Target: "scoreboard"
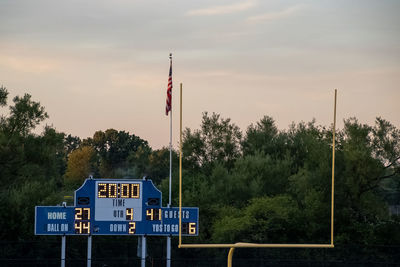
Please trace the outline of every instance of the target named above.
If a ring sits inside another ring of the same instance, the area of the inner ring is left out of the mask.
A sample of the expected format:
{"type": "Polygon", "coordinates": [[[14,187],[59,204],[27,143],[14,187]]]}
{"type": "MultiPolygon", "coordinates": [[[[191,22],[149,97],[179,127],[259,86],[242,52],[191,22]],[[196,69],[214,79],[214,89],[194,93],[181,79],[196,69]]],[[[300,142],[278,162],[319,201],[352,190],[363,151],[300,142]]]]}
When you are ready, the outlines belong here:
{"type": "Polygon", "coordinates": [[[151,180],[126,180],[104,179],[86,179],[83,185],[75,191],[74,206],[39,206],[35,207],[35,235],[160,235],[179,235],[179,217],[182,216],[182,236],[198,236],[198,208],[190,207],[182,207],[182,214],[179,213],[179,207],[162,207],[162,194],[153,184],[151,180]]]}

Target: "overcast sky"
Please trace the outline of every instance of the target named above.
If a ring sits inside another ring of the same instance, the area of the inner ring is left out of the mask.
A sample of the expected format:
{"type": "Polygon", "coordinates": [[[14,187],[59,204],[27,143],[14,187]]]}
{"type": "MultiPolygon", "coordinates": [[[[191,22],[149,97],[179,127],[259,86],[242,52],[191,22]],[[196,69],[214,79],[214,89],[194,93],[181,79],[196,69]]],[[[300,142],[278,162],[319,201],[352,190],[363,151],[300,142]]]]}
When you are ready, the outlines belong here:
{"type": "MultiPolygon", "coordinates": [[[[296,1],[238,0],[211,1],[205,0],[145,0],[141,1],[125,0],[74,0],[62,1],[0,0],[0,81],[10,92],[9,104],[13,96],[28,93],[45,107],[50,117],[46,122],[60,131],[85,138],[93,135],[95,131],[111,128],[128,131],[148,141],[154,149],[169,145],[169,118],[164,115],[170,51],[173,53],[173,110],[174,146],[179,141],[179,83],[183,83],[184,127],[199,128],[203,111],[220,113],[223,118],[228,117],[245,131],[247,126],[258,121],[265,115],[272,116],[280,129],[287,129],[290,122],[311,121],[314,117],[318,124],[328,126],[332,123],[334,89],[338,88],[338,127],[342,128],[344,119],[354,116],[361,122],[372,125],[376,116],[381,116],[400,128],[400,0],[355,1],[341,0],[296,1]]],[[[8,108],[1,108],[1,114],[6,114],[8,108]]]]}

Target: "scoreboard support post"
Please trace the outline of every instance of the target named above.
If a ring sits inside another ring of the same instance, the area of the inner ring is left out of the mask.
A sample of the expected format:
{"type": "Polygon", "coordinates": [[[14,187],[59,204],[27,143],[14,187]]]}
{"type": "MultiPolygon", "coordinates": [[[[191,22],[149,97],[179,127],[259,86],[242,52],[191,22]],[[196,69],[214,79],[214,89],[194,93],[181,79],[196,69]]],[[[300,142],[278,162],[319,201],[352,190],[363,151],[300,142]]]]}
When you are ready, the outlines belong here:
{"type": "MultiPolygon", "coordinates": [[[[62,238],[61,245],[61,267],[65,267],[66,248],[66,235],[64,235],[66,234],[62,235],[61,240],[62,238]]],[[[64,202],[63,201],[62,205],[65,209],[66,205],[66,202],[64,202]]]]}
{"type": "Polygon", "coordinates": [[[91,260],[92,256],[91,258],[92,252],[92,236],[90,235],[88,235],[88,240],[87,255],[87,267],[91,267],[91,260]]]}
{"type": "Polygon", "coordinates": [[[167,251],[166,266],[169,267],[171,266],[171,236],[168,236],[167,239],[167,251]]]}
{"type": "Polygon", "coordinates": [[[146,236],[144,235],[142,236],[141,237],[142,241],[141,244],[142,242],[141,246],[142,244],[141,251],[141,267],[145,267],[146,263],[146,254],[147,250],[146,243],[146,236]]]}
{"type": "Polygon", "coordinates": [[[64,234],[61,238],[61,267],[65,267],[65,263],[66,251],[66,237],[64,234]]]}

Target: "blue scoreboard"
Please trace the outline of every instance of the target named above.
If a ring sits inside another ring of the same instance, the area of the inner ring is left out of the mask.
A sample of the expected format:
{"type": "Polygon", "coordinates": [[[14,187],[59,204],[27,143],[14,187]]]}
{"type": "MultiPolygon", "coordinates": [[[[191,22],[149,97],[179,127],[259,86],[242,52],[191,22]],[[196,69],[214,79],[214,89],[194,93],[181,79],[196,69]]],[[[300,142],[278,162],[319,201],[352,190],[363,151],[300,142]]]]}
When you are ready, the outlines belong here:
{"type": "Polygon", "coordinates": [[[83,185],[75,191],[74,206],[39,206],[35,207],[35,235],[158,235],[179,235],[179,217],[182,216],[182,236],[198,236],[198,208],[188,207],[182,207],[182,214],[179,213],[179,207],[161,207],[162,201],[162,194],[153,184],[151,180],[86,179],[83,185]]]}

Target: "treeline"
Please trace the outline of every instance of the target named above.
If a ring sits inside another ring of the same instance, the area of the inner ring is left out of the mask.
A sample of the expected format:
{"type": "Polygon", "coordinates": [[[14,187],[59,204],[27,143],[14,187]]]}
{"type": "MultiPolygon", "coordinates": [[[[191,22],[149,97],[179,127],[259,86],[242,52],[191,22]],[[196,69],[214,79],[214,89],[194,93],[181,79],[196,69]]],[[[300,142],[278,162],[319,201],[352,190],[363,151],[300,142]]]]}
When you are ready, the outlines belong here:
{"type": "MultiPolygon", "coordinates": [[[[233,122],[218,115],[204,112],[200,129],[185,129],[183,139],[183,206],[197,206],[200,210],[199,238],[187,238],[184,242],[215,243],[249,242],[270,243],[330,243],[330,232],[332,138],[332,129],[316,125],[315,121],[293,124],[286,130],[279,130],[273,118],[267,116],[249,126],[244,133],[233,122]]],[[[35,134],[31,131],[48,117],[44,108],[29,95],[14,98],[8,113],[4,112],[0,121],[0,240],[33,240],[34,205],[56,205],[65,200],[64,196],[71,196],[88,176],[139,179],[146,175],[163,191],[164,203],[168,198],[169,152],[167,148],[153,150],[146,140],[128,132],[111,129],[95,132],[91,138],[83,139],[59,132],[51,126],[46,126],[41,134],[35,134]]],[[[389,204],[400,203],[400,131],[388,121],[378,117],[373,126],[362,124],[355,117],[345,120],[343,129],[337,132],[336,144],[335,193],[335,244],[359,244],[400,245],[400,218],[389,214],[389,204]]],[[[178,151],[173,152],[173,204],[178,205],[178,151]]],[[[6,110],[8,93],[5,87],[0,87],[0,105],[6,110]]]]}

